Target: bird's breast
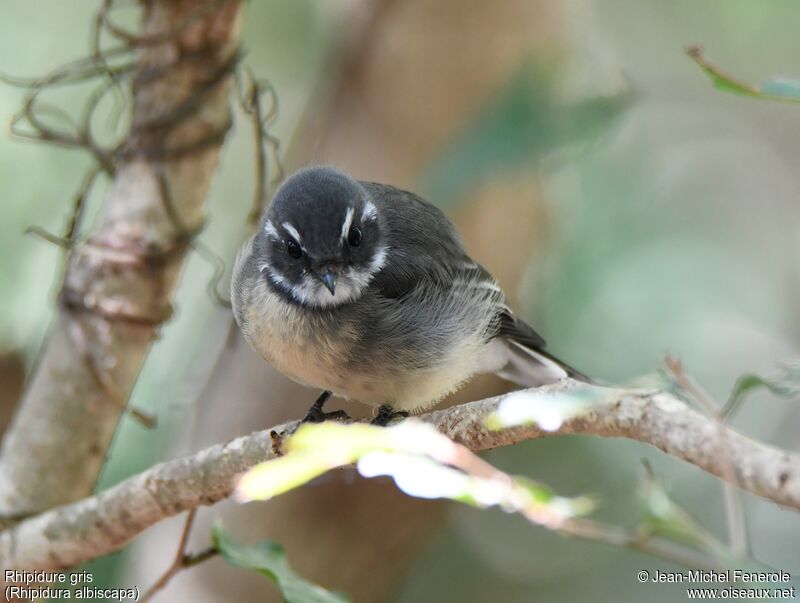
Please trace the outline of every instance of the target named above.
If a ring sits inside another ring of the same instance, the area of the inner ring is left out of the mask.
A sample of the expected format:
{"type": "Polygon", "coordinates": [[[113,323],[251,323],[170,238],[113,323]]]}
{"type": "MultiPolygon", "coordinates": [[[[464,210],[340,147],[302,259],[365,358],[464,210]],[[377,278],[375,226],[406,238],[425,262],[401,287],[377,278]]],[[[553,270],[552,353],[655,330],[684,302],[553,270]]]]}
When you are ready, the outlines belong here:
{"type": "Polygon", "coordinates": [[[469,330],[455,340],[430,350],[421,344],[436,339],[430,336],[420,338],[419,333],[412,335],[405,329],[391,329],[379,321],[370,323],[372,328],[366,330],[364,316],[342,310],[326,312],[312,311],[286,301],[262,282],[253,289],[254,297],[247,305],[243,331],[251,346],[279,371],[301,384],[330,391],[341,397],[376,406],[387,403],[399,410],[416,410],[427,407],[455,389],[478,370],[479,359],[484,346],[484,338],[479,330],[469,330]]]}
{"type": "Polygon", "coordinates": [[[249,304],[244,332],[250,344],[274,367],[301,384],[328,390],[337,391],[346,383],[348,376],[341,368],[343,364],[342,360],[348,357],[357,337],[357,332],[348,321],[338,320],[333,313],[309,311],[287,301],[269,289],[266,284],[261,284],[258,303],[249,304]]]}

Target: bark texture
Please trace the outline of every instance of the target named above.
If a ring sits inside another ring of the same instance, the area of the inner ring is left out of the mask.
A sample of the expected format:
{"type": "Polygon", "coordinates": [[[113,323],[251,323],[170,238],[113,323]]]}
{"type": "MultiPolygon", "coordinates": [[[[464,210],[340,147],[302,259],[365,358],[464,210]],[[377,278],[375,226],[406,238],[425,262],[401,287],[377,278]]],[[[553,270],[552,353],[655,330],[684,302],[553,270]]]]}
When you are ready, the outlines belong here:
{"type": "Polygon", "coordinates": [[[84,497],[91,492],[132,387],[161,324],[171,315],[170,298],[192,236],[203,224],[203,206],[230,121],[228,98],[237,54],[242,7],[241,0],[215,1],[206,5],[190,0],[156,0],[144,3],[142,34],[129,41],[138,48],[138,68],[133,81],[134,107],[130,136],[115,152],[118,163],[98,228],[70,253],[53,325],[17,414],[0,451],[0,514],[13,515],[35,512],[84,497]]]}
{"type": "MultiPolygon", "coordinates": [[[[177,513],[203,505],[213,504],[231,496],[238,474],[279,454],[283,434],[290,432],[297,424],[288,423],[208,448],[196,454],[158,465],[96,496],[43,513],[0,533],[0,567],[23,569],[54,569],[72,566],[118,549],[146,528],[177,513]]],[[[486,418],[496,410],[503,396],[456,406],[422,415],[420,419],[433,425],[447,436],[473,450],[484,450],[546,436],[575,434],[634,439],[654,446],[673,456],[693,464],[722,479],[728,479],[743,490],[800,511],[800,456],[757,442],[731,430],[721,431],[718,423],[694,410],[673,395],[658,391],[644,392],[609,388],[602,400],[583,413],[566,421],[555,431],[545,431],[534,425],[491,431],[485,425],[486,418]]],[[[537,395],[557,394],[581,385],[566,379],[558,384],[537,389],[537,395]]]]}

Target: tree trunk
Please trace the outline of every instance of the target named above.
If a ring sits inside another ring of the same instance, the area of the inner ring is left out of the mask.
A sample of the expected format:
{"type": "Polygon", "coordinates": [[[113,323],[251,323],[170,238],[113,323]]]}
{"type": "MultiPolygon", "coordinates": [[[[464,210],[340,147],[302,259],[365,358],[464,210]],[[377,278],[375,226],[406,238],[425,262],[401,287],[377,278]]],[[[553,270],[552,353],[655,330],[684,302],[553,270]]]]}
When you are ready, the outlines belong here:
{"type": "Polygon", "coordinates": [[[118,164],[98,229],[70,253],[54,322],[21,404],[0,452],[0,514],[15,515],[41,510],[85,496],[91,492],[130,393],[160,325],[170,316],[170,298],[192,236],[203,223],[203,206],[230,120],[228,99],[237,52],[243,3],[238,0],[203,5],[191,0],[153,0],[144,3],[142,35],[130,42],[140,49],[135,77],[133,118],[129,138],[115,153],[118,164]]]}

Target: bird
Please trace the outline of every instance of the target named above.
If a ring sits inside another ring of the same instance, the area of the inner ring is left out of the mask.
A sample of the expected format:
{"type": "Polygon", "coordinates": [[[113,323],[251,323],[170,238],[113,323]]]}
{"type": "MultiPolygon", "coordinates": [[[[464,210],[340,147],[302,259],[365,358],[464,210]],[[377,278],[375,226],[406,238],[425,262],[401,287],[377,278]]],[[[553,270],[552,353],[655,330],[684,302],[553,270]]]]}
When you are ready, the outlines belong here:
{"type": "Polygon", "coordinates": [[[358,180],[333,166],[309,166],[296,171],[277,189],[254,234],[237,253],[231,280],[231,298],[234,317],[247,342],[272,366],[300,384],[323,390],[302,421],[349,418],[345,412],[323,410],[331,394],[377,408],[373,422],[381,426],[432,406],[479,373],[494,373],[521,386],[537,386],[568,378],[590,381],[584,374],[545,351],[545,340],[511,310],[507,297],[491,274],[469,256],[455,227],[441,210],[414,193],[385,184],[358,180]]]}

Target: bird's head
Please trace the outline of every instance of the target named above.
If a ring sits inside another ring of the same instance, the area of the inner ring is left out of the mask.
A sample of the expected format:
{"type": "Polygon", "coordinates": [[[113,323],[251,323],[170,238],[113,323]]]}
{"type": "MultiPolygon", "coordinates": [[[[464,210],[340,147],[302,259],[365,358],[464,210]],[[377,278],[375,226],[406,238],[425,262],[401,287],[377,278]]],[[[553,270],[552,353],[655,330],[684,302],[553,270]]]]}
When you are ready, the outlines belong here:
{"type": "Polygon", "coordinates": [[[270,284],[295,302],[309,307],[326,308],[343,304],[359,298],[372,278],[384,265],[386,250],[378,209],[360,183],[338,170],[328,167],[311,167],[299,171],[286,180],[278,190],[263,219],[253,247],[257,266],[270,284]]]}

